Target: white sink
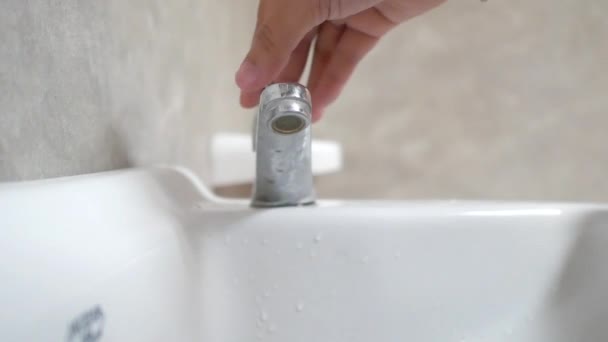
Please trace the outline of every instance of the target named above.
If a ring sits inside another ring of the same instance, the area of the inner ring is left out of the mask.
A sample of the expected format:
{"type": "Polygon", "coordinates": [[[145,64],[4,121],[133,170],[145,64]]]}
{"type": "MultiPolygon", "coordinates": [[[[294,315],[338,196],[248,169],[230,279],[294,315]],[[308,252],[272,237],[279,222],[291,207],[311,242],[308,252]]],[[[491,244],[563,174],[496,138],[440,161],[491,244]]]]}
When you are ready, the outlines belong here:
{"type": "Polygon", "coordinates": [[[608,339],[608,207],[603,205],[530,203],[434,201],[424,202],[366,202],[320,201],[317,206],[258,210],[249,209],[247,201],[230,201],[214,198],[187,171],[163,168],[121,171],[45,181],[0,185],[0,341],[187,341],[218,342],[271,341],[281,342],[458,341],[600,342],[608,339]]]}

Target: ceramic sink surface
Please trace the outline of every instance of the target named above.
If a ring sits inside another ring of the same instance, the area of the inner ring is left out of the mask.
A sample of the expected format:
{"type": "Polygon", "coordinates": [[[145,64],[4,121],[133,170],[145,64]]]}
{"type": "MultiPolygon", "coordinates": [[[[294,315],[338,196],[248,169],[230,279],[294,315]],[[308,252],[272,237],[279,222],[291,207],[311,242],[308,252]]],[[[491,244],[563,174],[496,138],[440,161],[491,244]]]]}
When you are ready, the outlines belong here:
{"type": "Polygon", "coordinates": [[[436,201],[424,202],[368,202],[320,201],[316,206],[250,210],[247,202],[215,199],[189,172],[168,167],[111,172],[70,178],[0,185],[0,341],[200,341],[204,342],[287,341],[367,342],[372,341],[604,341],[608,339],[608,209],[604,205],[576,204],[436,201]]]}

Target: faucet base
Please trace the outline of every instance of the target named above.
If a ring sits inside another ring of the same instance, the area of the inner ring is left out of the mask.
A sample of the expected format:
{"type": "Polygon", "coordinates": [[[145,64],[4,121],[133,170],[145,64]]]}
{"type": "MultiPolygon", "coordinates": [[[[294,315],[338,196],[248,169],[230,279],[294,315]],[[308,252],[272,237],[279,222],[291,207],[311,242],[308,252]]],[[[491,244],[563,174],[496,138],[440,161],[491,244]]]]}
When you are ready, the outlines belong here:
{"type": "Polygon", "coordinates": [[[259,201],[255,200],[251,202],[251,207],[256,208],[276,208],[283,207],[306,206],[316,205],[315,199],[312,199],[308,200],[298,201],[297,203],[287,202],[275,202],[259,201]]]}

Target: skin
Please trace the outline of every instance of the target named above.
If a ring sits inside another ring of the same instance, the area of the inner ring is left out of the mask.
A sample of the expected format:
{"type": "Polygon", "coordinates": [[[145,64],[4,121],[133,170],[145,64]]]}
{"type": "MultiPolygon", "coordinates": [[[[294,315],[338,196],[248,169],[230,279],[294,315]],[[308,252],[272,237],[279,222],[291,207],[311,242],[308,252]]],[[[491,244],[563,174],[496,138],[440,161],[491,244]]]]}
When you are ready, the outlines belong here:
{"type": "Polygon", "coordinates": [[[314,105],[313,121],[320,119],[325,108],[336,99],[358,64],[363,58],[376,44],[383,35],[401,23],[428,11],[447,0],[261,0],[259,4],[256,28],[250,49],[236,74],[236,82],[241,91],[240,102],[243,107],[250,108],[258,104],[260,93],[267,84],[278,82],[299,82],[308,58],[310,49],[314,47],[311,70],[307,85],[310,91],[314,105]]]}

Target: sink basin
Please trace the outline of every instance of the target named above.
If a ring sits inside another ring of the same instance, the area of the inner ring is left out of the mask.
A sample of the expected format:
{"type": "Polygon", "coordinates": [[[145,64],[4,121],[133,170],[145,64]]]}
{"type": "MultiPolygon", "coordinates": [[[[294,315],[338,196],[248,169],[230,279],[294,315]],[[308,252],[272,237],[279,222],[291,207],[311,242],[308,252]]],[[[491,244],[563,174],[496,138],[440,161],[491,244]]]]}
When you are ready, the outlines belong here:
{"type": "Polygon", "coordinates": [[[249,209],[248,202],[217,199],[188,171],[174,168],[152,168],[119,171],[51,180],[0,185],[0,341],[201,341],[205,342],[280,341],[443,341],[604,341],[608,339],[608,207],[596,204],[434,201],[416,202],[372,202],[321,201],[315,206],[272,209],[249,209]]]}

